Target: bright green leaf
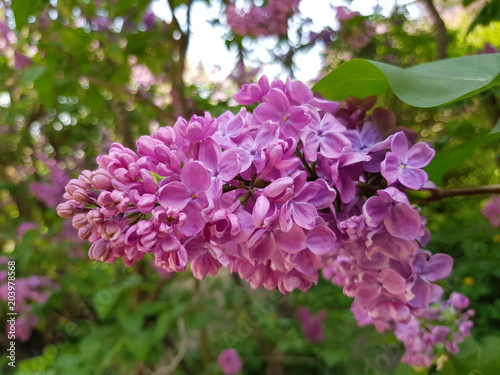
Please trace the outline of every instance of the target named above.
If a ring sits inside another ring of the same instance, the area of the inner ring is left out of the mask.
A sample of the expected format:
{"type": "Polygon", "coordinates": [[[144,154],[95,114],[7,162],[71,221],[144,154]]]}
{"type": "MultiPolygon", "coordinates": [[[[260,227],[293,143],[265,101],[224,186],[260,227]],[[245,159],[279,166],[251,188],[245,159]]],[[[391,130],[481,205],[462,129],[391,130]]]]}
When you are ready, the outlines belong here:
{"type": "Polygon", "coordinates": [[[412,106],[424,108],[433,107],[467,98],[496,85],[500,84],[500,53],[469,56],[428,63],[405,69],[379,62],[360,59],[354,59],[346,62],[320,80],[313,88],[327,99],[334,100],[343,100],[350,96],[362,98],[372,95],[379,95],[391,88],[396,96],[402,101],[412,106]]]}
{"type": "Polygon", "coordinates": [[[468,375],[483,375],[481,372],[475,369],[470,372],[469,373],[468,375]]]}

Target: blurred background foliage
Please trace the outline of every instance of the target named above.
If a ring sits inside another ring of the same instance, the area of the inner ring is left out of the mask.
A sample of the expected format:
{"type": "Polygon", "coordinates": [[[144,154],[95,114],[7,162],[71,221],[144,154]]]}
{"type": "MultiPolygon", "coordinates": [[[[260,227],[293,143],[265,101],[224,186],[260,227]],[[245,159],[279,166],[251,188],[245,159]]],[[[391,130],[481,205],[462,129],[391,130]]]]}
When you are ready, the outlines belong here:
{"type": "MultiPolygon", "coordinates": [[[[146,258],[132,268],[89,261],[86,255],[88,247],[54,211],[69,176],[75,177],[83,168],[94,169],[96,156],[106,152],[113,140],[132,148],[137,137],[154,131],[160,126],[172,125],[177,117],[210,112],[216,116],[227,109],[240,84],[261,75],[252,49],[262,38],[237,35],[227,27],[224,9],[230,1],[164,0],[172,16],[166,22],[151,10],[151,0],[49,1],[2,0],[0,8],[0,254],[16,260],[17,278],[40,274],[60,284],[44,305],[33,303],[32,312],[39,318],[28,340],[17,343],[17,368],[12,370],[3,350],[0,359],[1,373],[30,374],[220,374],[216,359],[223,348],[236,348],[243,361],[245,374],[426,374],[399,364],[403,349],[392,335],[376,333],[373,327],[358,328],[349,310],[350,301],[338,288],[323,280],[307,293],[295,292],[286,296],[262,290],[253,290],[222,270],[218,276],[198,282],[189,274],[166,274],[159,271],[146,258]],[[187,50],[191,35],[190,9],[198,1],[221,10],[219,19],[210,20],[215,27],[226,27],[226,46],[237,53],[233,75],[215,82],[208,71],[188,65],[187,50]],[[296,309],[305,305],[314,315],[325,309],[324,341],[312,344],[302,332],[296,309]]],[[[407,67],[441,58],[493,52],[500,48],[500,6],[496,0],[420,0],[408,5],[396,5],[383,15],[380,6],[363,15],[346,10],[320,32],[310,32],[313,20],[290,14],[288,34],[266,38],[270,58],[292,77],[297,66],[296,54],[310,51],[313,45],[321,45],[324,67],[318,78],[350,58],[361,57],[407,67]],[[420,7],[419,17],[410,16],[409,5],[420,7]]],[[[500,233],[479,213],[488,196],[457,197],[421,205],[433,237],[427,249],[452,255],[455,259],[454,271],[444,288],[468,294],[477,313],[472,338],[464,343],[460,354],[452,359],[444,359],[441,374],[466,374],[475,368],[485,374],[499,373],[500,309],[500,233]]],[[[439,151],[450,149],[491,131],[500,116],[499,88],[460,102],[431,109],[416,109],[401,103],[390,93],[378,99],[377,105],[392,109],[401,125],[410,127],[439,151]]],[[[498,183],[500,176],[498,141],[481,145],[468,158],[444,175],[443,187],[465,187],[498,183]]],[[[1,323],[0,347],[9,347],[1,323]]]]}

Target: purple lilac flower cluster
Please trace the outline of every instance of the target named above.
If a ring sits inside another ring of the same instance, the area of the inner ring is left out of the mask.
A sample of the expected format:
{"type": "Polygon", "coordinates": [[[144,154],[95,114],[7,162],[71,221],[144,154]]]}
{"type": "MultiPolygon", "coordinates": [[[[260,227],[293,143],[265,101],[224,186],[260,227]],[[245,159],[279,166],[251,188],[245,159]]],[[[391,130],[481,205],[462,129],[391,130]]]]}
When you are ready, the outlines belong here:
{"type": "Polygon", "coordinates": [[[251,5],[249,9],[245,10],[238,10],[232,2],[227,5],[226,12],[227,22],[231,29],[235,34],[243,36],[250,35],[254,37],[269,36],[286,36],[288,29],[288,20],[292,15],[298,11],[298,7],[300,0],[269,0],[265,6],[259,6],[251,5]]]}
{"type": "MultiPolygon", "coordinates": [[[[31,336],[33,330],[36,326],[38,322],[38,317],[32,313],[33,306],[37,304],[44,304],[50,296],[52,291],[59,289],[59,285],[53,281],[43,276],[32,276],[24,278],[18,278],[14,281],[15,287],[15,310],[18,314],[15,321],[16,333],[16,338],[22,341],[27,341],[31,336]]],[[[7,279],[7,266],[8,258],[0,256],[0,300],[6,301],[13,301],[9,298],[9,291],[7,279]]]]}
{"type": "MultiPolygon", "coordinates": [[[[216,118],[209,115],[179,118],[173,127],[162,127],[152,136],[142,136],[137,143],[137,153],[117,143],[112,145],[108,155],[98,156],[98,170],[84,172],[66,185],[65,202],[58,206],[59,216],[72,219],[81,237],[91,242],[89,257],[110,263],[120,258],[129,266],[151,253],[157,265],[169,272],[184,271],[188,265],[196,278],[203,279],[207,274],[215,275],[222,265],[247,280],[253,288],[279,289],[283,294],[298,289],[305,291],[318,281],[318,270],[323,269],[324,276],[343,288],[345,294],[354,298],[353,311],[360,324],[373,324],[380,330],[389,328],[404,332],[403,325],[418,329],[420,322],[436,316],[430,307],[440,302],[444,290],[434,282],[449,276],[453,258],[444,254],[431,254],[423,249],[429,238],[424,219],[408,200],[404,190],[422,188],[429,183],[423,168],[431,161],[435,151],[425,143],[416,143],[412,132],[396,128],[393,113],[384,109],[375,109],[369,117],[366,113],[371,101],[349,102],[341,109],[339,103],[316,98],[302,82],[275,80],[271,83],[263,76],[259,82],[245,85],[233,98],[244,106],[257,104],[253,112],[243,107],[237,115],[227,112],[216,118]]],[[[450,330],[444,339],[457,342],[450,330]]],[[[410,356],[405,359],[410,363],[422,363],[410,356]]]]}
{"type": "Polygon", "coordinates": [[[348,8],[343,6],[335,7],[337,14],[337,20],[339,21],[341,28],[339,32],[339,37],[354,50],[360,50],[367,46],[375,33],[375,26],[370,21],[366,20],[357,24],[345,25],[352,19],[361,16],[359,12],[353,12],[348,8]]]}

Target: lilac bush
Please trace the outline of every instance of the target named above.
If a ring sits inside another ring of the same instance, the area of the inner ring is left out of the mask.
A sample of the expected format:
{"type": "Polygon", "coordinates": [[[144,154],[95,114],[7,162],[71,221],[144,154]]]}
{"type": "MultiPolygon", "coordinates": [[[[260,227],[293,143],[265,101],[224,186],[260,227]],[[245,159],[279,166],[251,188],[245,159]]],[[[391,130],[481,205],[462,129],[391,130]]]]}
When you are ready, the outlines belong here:
{"type": "Polygon", "coordinates": [[[152,136],[142,136],[137,142],[137,153],[115,142],[107,155],[97,157],[98,168],[94,171],[87,170],[67,184],[63,203],[58,206],[59,216],[70,218],[80,237],[90,241],[89,258],[109,263],[121,258],[128,267],[150,254],[157,266],[169,272],[180,272],[190,268],[196,278],[202,279],[224,267],[248,281],[252,288],[278,289],[282,294],[298,289],[305,292],[318,282],[318,271],[343,289],[344,294],[354,299],[352,310],[360,325],[372,324],[380,331],[391,329],[406,346],[405,362],[418,366],[429,366],[442,351],[456,353],[456,344],[469,334],[472,312],[462,297],[453,296],[449,301],[443,300],[443,288],[436,283],[450,275],[453,259],[445,254],[432,254],[423,248],[430,238],[423,218],[405,194],[407,189],[420,189],[430,184],[423,169],[435,155],[430,145],[415,142],[413,134],[367,115],[365,109],[348,102],[342,109],[339,103],[317,98],[302,82],[273,80],[262,77],[259,82],[245,85],[234,97],[237,102],[256,109],[242,108],[236,115],[228,111],[215,119],[209,113],[189,119],[179,118],[173,127],[162,127],[152,136]]]}
{"type": "MultiPolygon", "coordinates": [[[[12,306],[17,315],[15,320],[16,334],[16,338],[22,341],[27,341],[30,339],[32,332],[38,323],[38,317],[33,311],[33,306],[45,304],[52,293],[54,291],[59,289],[59,284],[43,276],[16,277],[15,281],[9,281],[7,267],[9,259],[0,255],[0,299],[5,302],[16,301],[12,306]],[[15,300],[11,297],[15,295],[15,300]]],[[[7,323],[7,333],[9,330],[9,323],[7,323]]]]}

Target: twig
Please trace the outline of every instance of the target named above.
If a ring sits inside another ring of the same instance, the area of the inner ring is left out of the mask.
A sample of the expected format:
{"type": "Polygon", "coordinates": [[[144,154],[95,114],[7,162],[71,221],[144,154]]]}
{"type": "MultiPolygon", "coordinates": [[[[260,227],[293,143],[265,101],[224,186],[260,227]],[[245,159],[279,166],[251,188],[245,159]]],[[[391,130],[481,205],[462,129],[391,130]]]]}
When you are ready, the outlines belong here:
{"type": "Polygon", "coordinates": [[[415,197],[417,200],[426,202],[437,201],[442,199],[451,197],[472,195],[491,194],[500,194],[500,184],[496,184],[494,185],[488,185],[475,187],[461,188],[449,188],[451,189],[436,187],[436,188],[419,191],[408,191],[410,197],[415,197]]]}
{"type": "Polygon", "coordinates": [[[167,375],[173,373],[173,372],[181,362],[185,355],[187,351],[188,347],[188,342],[186,330],[185,323],[182,317],[178,319],[178,328],[181,341],[177,355],[173,359],[168,366],[161,367],[150,375],[167,375]]]}

